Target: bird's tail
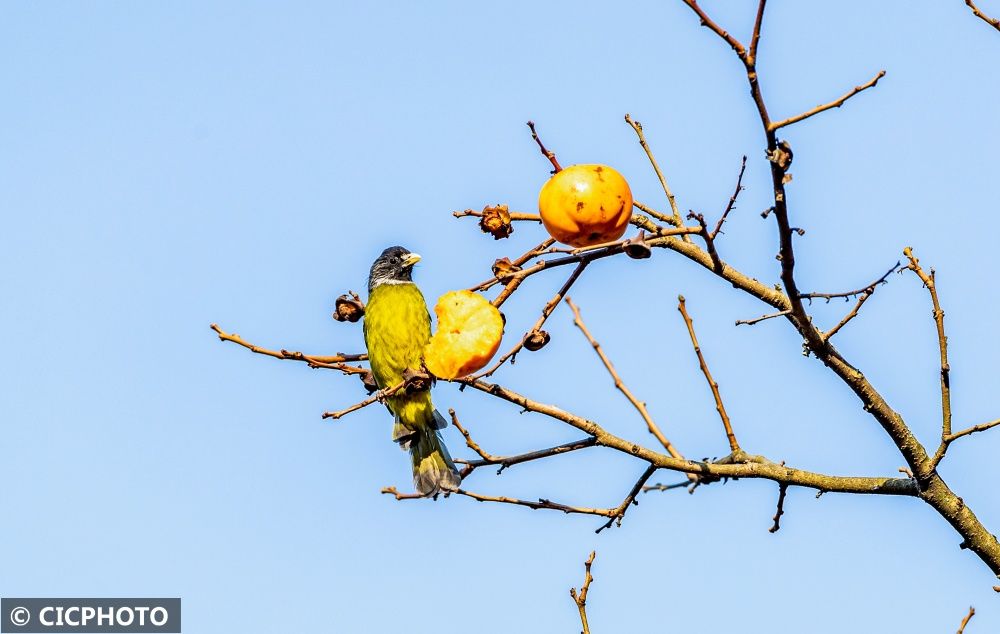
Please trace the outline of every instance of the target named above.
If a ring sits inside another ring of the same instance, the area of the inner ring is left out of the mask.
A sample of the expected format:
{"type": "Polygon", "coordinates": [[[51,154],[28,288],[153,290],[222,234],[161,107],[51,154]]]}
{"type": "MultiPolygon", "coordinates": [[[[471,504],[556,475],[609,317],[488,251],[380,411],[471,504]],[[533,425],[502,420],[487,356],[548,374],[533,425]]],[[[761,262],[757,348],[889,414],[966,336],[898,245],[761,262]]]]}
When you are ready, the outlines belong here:
{"type": "Polygon", "coordinates": [[[411,456],[414,486],[417,491],[424,495],[432,495],[458,489],[461,480],[457,469],[438,431],[447,426],[447,421],[434,409],[430,423],[417,429],[410,428],[397,419],[393,431],[393,439],[404,449],[408,449],[411,456]]]}

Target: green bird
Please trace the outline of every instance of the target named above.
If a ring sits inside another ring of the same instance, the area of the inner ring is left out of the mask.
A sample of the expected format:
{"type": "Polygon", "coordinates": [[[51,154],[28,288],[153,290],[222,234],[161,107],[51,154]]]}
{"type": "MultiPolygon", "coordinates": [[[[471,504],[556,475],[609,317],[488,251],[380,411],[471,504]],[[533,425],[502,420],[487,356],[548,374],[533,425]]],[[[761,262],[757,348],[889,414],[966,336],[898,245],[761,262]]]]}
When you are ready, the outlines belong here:
{"type": "MultiPolygon", "coordinates": [[[[412,279],[412,267],[422,258],[399,245],[384,250],[371,267],[368,284],[369,295],[364,318],[364,335],[372,373],[379,389],[391,388],[404,380],[404,373],[408,370],[421,370],[424,349],[431,336],[431,320],[424,297],[412,279]]],[[[439,433],[448,423],[433,406],[429,389],[413,393],[400,392],[385,399],[385,403],[394,417],[392,438],[401,448],[410,451],[415,489],[421,494],[430,495],[457,489],[460,483],[459,474],[439,433]]]]}

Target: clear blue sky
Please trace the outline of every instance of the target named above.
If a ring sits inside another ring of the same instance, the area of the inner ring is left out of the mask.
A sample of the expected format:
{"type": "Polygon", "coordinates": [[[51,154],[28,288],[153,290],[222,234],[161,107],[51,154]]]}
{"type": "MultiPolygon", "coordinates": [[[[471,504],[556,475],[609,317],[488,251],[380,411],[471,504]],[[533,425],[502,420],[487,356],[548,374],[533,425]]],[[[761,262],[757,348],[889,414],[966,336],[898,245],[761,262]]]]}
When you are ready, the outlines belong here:
{"type": "MultiPolygon", "coordinates": [[[[426,256],[415,276],[429,298],[482,280],[495,257],[517,254],[540,239],[539,228],[519,225],[512,240],[496,243],[450,211],[500,202],[531,212],[548,169],[523,125],[531,117],[564,164],[602,161],[625,173],[638,199],[665,208],[657,182],[622,115],[640,118],[682,205],[716,218],[731,193],[741,154],[750,155],[744,194],[719,245],[723,258],[762,280],[778,280],[773,221],[759,218],[769,196],[762,138],[737,60],[678,0],[626,3],[4,3],[0,11],[0,204],[3,210],[0,426],[0,596],[181,596],[185,632],[303,632],[578,631],[579,622],[567,589],[580,583],[584,556],[598,549],[589,609],[594,632],[722,630],[738,619],[742,631],[954,631],[970,603],[978,608],[969,633],[1000,630],[1000,597],[990,589],[996,581],[939,516],[916,500],[789,493],[781,532],[768,534],[777,486],[757,480],[642,497],[620,528],[594,535],[600,520],[455,499],[399,503],[378,494],[381,486],[409,487],[408,461],[390,441],[387,413],[375,406],[332,424],[318,415],[363,397],[358,381],[253,354],[215,339],[211,321],[262,345],[326,353],[362,349],[361,329],[329,319],[335,295],[362,287],[371,261],[384,246],[401,243],[426,256]]],[[[795,150],[791,198],[803,290],[845,290],[874,280],[912,244],[925,265],[935,266],[950,337],[956,427],[1000,416],[997,390],[996,184],[1000,153],[1000,34],[973,17],[961,1],[800,3],[772,0],[759,53],[762,83],[776,118],[803,111],[887,70],[878,88],[786,132],[795,150]]],[[[902,459],[847,389],[800,351],[800,341],[783,322],[735,328],[734,320],[759,315],[767,308],[666,251],[647,261],[604,261],[587,271],[572,293],[621,373],[681,450],[692,457],[721,456],[726,443],[674,304],[682,292],[746,449],[804,468],[843,474],[894,475],[902,459]]],[[[880,288],[838,344],[930,444],[938,432],[937,352],[928,296],[909,273],[880,288]]],[[[561,307],[550,319],[551,345],[497,375],[502,382],[599,420],[617,434],[652,442],[561,307]]],[[[625,457],[597,449],[471,478],[470,490],[599,506],[616,506],[643,467],[625,457]]],[[[455,407],[487,451],[507,454],[574,439],[579,435],[539,416],[442,384],[433,394],[440,408],[455,407]]],[[[989,527],[1000,530],[995,471],[1000,431],[956,442],[941,472],[989,527]]],[[[510,346],[561,282],[564,271],[533,278],[506,308],[510,346]]],[[[732,33],[747,37],[755,2],[705,2],[732,33]]],[[[817,307],[817,320],[835,324],[846,306],[817,307]]],[[[456,430],[445,433],[456,455],[468,456],[456,430]]]]}

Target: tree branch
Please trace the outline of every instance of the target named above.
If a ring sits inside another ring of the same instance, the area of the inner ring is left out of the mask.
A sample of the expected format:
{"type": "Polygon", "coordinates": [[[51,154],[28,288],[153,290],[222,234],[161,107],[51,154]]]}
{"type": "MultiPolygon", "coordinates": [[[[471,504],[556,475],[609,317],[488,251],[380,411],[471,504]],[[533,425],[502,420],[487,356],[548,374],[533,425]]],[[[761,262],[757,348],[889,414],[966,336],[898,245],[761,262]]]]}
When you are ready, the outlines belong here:
{"type": "Polygon", "coordinates": [[[965,4],[971,9],[974,15],[993,27],[999,31],[1000,31],[1000,19],[992,18],[984,13],[976,6],[972,0],[965,0],[965,4]]]}
{"type": "Polygon", "coordinates": [[[791,311],[789,310],[784,310],[773,313],[763,315],[759,317],[746,320],[736,320],[735,325],[753,325],[766,320],[789,315],[791,311]]]}
{"type": "Polygon", "coordinates": [[[776,512],[772,519],[773,519],[773,524],[769,531],[772,534],[780,530],[780,519],[784,513],[784,507],[783,509],[787,491],[787,484],[779,484],[779,493],[776,512]]]}
{"type": "Polygon", "coordinates": [[[839,98],[828,103],[817,106],[810,110],[803,113],[771,124],[770,130],[775,131],[781,128],[801,121],[820,113],[833,108],[838,108],[844,104],[850,98],[867,89],[874,87],[882,77],[886,75],[886,70],[882,70],[877,73],[873,79],[861,85],[855,87],[850,91],[839,98]]]}
{"type": "Polygon", "coordinates": [[[684,320],[702,371],[711,388],[716,404],[716,408],[724,426],[731,451],[735,455],[739,455],[741,450],[731,425],[729,417],[722,401],[717,382],[712,377],[699,345],[693,326],[693,322],[686,309],[686,304],[684,296],[679,296],[678,309],[684,320]]]}
{"type": "Polygon", "coordinates": [[[668,222],[676,227],[681,227],[683,225],[674,195],[669,187],[661,170],[645,138],[642,125],[639,121],[631,119],[630,115],[626,114],[624,118],[627,123],[631,126],[637,135],[641,146],[645,152],[657,176],[663,190],[667,198],[672,211],[672,217],[663,217],[658,219],[668,222]]]}
{"type": "MultiPolygon", "coordinates": [[[[541,223],[541,219],[539,214],[515,212],[510,212],[510,221],[528,221],[541,223]]],[[[471,217],[482,218],[484,212],[467,209],[463,211],[457,211],[451,212],[454,218],[471,217]]]]}
{"type": "Polygon", "coordinates": [[[636,497],[648,480],[658,468],[654,465],[650,465],[639,478],[633,487],[623,501],[616,510],[615,514],[606,523],[594,531],[599,534],[603,530],[609,528],[614,524],[620,527],[625,514],[628,509],[632,504],[637,505],[636,497]]]}
{"type": "Polygon", "coordinates": [[[377,402],[382,402],[387,398],[398,392],[407,386],[408,380],[404,380],[395,385],[383,390],[379,390],[367,398],[343,410],[326,412],[322,414],[322,419],[330,419],[337,420],[348,414],[361,409],[377,402]]]}
{"type": "Polygon", "coordinates": [[[562,168],[557,159],[555,153],[546,149],[536,131],[534,122],[529,120],[527,125],[531,131],[532,137],[537,144],[541,152],[550,162],[554,168],[553,173],[561,172],[562,168]]]}
{"type": "Polygon", "coordinates": [[[940,378],[942,422],[941,442],[934,456],[932,463],[935,467],[944,456],[949,444],[948,438],[952,432],[952,418],[950,388],[950,367],[948,362],[947,341],[944,324],[944,311],[941,309],[935,284],[935,273],[932,268],[929,275],[920,267],[918,259],[914,256],[911,247],[905,247],[904,254],[909,260],[908,268],[917,275],[929,292],[932,301],[933,311],[932,315],[936,326],[940,358],[940,378]]]}
{"type": "Polygon", "coordinates": [[[857,296],[867,292],[871,292],[878,286],[887,282],[889,276],[900,268],[901,264],[898,260],[887,272],[877,279],[869,284],[863,287],[849,291],[834,293],[813,292],[800,294],[799,297],[803,299],[824,299],[828,300],[836,298],[848,298],[857,296]]]}
{"type": "Polygon", "coordinates": [[[638,399],[624,383],[600,345],[592,335],[584,323],[579,309],[572,301],[568,296],[565,300],[574,314],[574,323],[584,335],[613,379],[615,387],[620,391],[639,413],[646,424],[649,431],[672,457],[683,459],[683,456],[665,436],[654,421],[646,408],[646,404],[638,399]]]}
{"type": "Polygon", "coordinates": [[[757,55],[757,50],[761,33],[764,12],[765,8],[766,0],[759,0],[759,2],[754,25],[751,37],[751,42],[748,56],[750,63],[755,63],[757,55]]]}
{"type": "MultiPolygon", "coordinates": [[[[711,234],[712,241],[720,234],[723,225],[734,206],[740,192],[744,189],[742,185],[742,180],[746,167],[747,156],[743,155],[742,161],[735,190],[728,203],[724,211],[711,234]]],[[[766,0],[761,0],[760,8],[762,9],[766,0]]]]}
{"type": "Polygon", "coordinates": [[[828,340],[834,335],[856,316],[862,306],[873,293],[869,290],[865,290],[859,297],[854,307],[841,321],[828,331],[823,334],[823,339],[828,340]]]}
{"type": "Polygon", "coordinates": [[[917,496],[920,492],[915,479],[905,478],[833,476],[795,469],[769,460],[762,456],[755,456],[744,453],[736,459],[729,457],[715,462],[684,460],[656,452],[610,433],[594,422],[566,411],[556,406],[535,401],[503,386],[480,380],[457,379],[453,381],[517,405],[524,410],[536,412],[565,423],[597,439],[596,445],[610,448],[635,457],[659,468],[698,475],[707,480],[729,478],[756,478],[828,492],[917,496]]]}
{"type": "Polygon", "coordinates": [[[971,605],[966,616],[962,620],[958,630],[957,629],[957,634],[963,634],[967,625],[975,614],[975,609],[971,605]]]}
{"type": "Polygon", "coordinates": [[[466,465],[460,473],[460,478],[464,479],[476,469],[483,466],[500,465],[497,475],[510,466],[522,463],[545,458],[589,447],[593,447],[596,443],[596,439],[591,437],[545,449],[530,452],[513,456],[496,456],[486,452],[471,438],[471,434],[462,426],[456,414],[454,409],[449,409],[452,423],[465,438],[467,446],[480,456],[482,460],[469,461],[455,460],[466,465]]]}
{"type": "MultiPolygon", "coordinates": [[[[558,292],[545,305],[539,318],[532,327],[511,350],[505,353],[492,367],[475,376],[481,378],[490,376],[500,368],[508,360],[514,363],[514,358],[526,344],[530,346],[537,345],[536,350],[545,345],[548,340],[548,334],[540,329],[570,288],[590,262],[590,260],[582,259],[558,292]],[[530,343],[537,339],[537,343],[530,343]]],[[[498,305],[495,301],[493,305],[498,305]]]]}
{"type": "Polygon", "coordinates": [[[213,323],[209,327],[218,334],[220,340],[235,343],[255,353],[285,360],[292,360],[305,362],[314,367],[325,367],[340,370],[346,374],[368,372],[365,368],[348,366],[340,367],[343,362],[368,360],[367,354],[345,354],[339,353],[330,356],[308,355],[301,352],[284,350],[276,351],[257,346],[246,341],[237,334],[230,334],[222,330],[218,325],[213,323]]]}
{"type": "Polygon", "coordinates": [[[590,585],[593,581],[593,577],[591,573],[591,568],[596,555],[596,551],[592,551],[585,563],[585,577],[584,582],[579,592],[574,588],[570,588],[570,594],[578,608],[582,626],[582,634],[590,634],[586,611],[586,603],[590,585]]]}

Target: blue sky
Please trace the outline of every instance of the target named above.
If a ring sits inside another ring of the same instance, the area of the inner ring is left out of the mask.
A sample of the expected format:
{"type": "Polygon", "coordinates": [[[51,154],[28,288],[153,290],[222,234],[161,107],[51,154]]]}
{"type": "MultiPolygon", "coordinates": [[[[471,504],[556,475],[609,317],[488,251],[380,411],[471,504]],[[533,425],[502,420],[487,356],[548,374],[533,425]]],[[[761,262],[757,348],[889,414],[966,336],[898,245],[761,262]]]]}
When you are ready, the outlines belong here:
{"type": "MultiPolygon", "coordinates": [[[[408,461],[390,442],[386,411],[373,406],[333,424],[318,416],[364,397],[357,380],[251,354],[214,338],[211,321],[262,345],[324,353],[362,350],[361,328],[331,321],[332,300],[347,289],[361,290],[371,261],[384,246],[401,243],[426,256],[415,276],[428,298],[482,281],[495,257],[517,254],[541,239],[540,228],[519,225],[509,241],[495,242],[449,212],[499,202],[530,212],[549,171],[523,126],[530,117],[564,164],[601,161],[627,175],[637,199],[665,208],[658,184],[622,115],[640,119],[682,206],[717,218],[732,190],[741,155],[749,155],[745,190],[718,246],[724,259],[761,280],[778,281],[773,221],[759,218],[769,196],[762,136],[736,58],[678,1],[607,3],[5,3],[0,10],[0,196],[5,228],[0,260],[2,357],[0,596],[181,596],[185,632],[362,631],[575,631],[580,626],[567,588],[580,583],[585,555],[598,550],[588,611],[594,632],[635,631],[659,624],[716,631],[738,619],[744,631],[953,631],[971,603],[978,608],[969,632],[1000,630],[996,581],[943,520],[916,500],[789,493],[780,533],[768,534],[777,491],[772,483],[749,481],[642,497],[620,528],[593,534],[600,520],[454,499],[399,503],[377,493],[383,485],[409,486],[408,461]]],[[[845,290],[875,279],[911,245],[936,273],[949,331],[956,428],[996,418],[997,298],[995,260],[1000,35],[972,16],[962,2],[798,3],[771,1],[760,50],[762,84],[774,118],[797,114],[887,70],[877,88],[785,132],[796,153],[790,195],[802,290],[845,290]]],[[[903,461],[845,387],[800,352],[800,341],[785,323],[732,326],[767,309],[669,252],[643,262],[608,260],[592,266],[571,293],[624,378],[687,456],[723,456],[726,444],[675,304],[683,292],[744,448],[802,468],[841,474],[893,475],[903,461]]],[[[929,445],[939,431],[936,343],[927,294],[909,273],[880,288],[838,343],[929,445]]],[[[646,443],[652,441],[560,306],[549,322],[552,344],[497,374],[498,381],[598,420],[612,431],[646,443]]],[[[616,506],[643,467],[622,456],[596,448],[469,479],[470,490],[599,506],[616,506]]],[[[574,431],[486,397],[439,384],[433,397],[440,408],[454,407],[488,452],[513,453],[576,439],[574,431]]],[[[1000,432],[957,441],[941,471],[988,527],[1000,527],[993,472],[1000,432]]],[[[506,306],[509,347],[532,322],[565,273],[537,275],[506,306]]],[[[737,36],[747,38],[755,2],[705,2],[706,9],[737,36]]],[[[816,306],[816,319],[833,325],[847,306],[816,306]]],[[[456,430],[445,435],[455,455],[468,456],[456,430]]]]}

